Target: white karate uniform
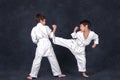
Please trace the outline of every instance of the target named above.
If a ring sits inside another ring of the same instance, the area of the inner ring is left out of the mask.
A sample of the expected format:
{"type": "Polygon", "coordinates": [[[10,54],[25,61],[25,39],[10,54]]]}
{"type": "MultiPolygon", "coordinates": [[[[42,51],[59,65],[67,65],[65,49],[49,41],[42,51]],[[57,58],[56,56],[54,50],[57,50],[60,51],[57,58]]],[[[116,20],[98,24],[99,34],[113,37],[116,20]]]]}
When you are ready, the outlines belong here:
{"type": "Polygon", "coordinates": [[[65,39],[60,37],[56,37],[53,35],[54,36],[53,39],[53,43],[67,48],[70,50],[75,57],[77,61],[78,69],[79,72],[85,72],[86,70],[86,62],[85,51],[85,47],[90,44],[91,41],[94,40],[94,43],[97,44],[99,43],[99,39],[97,34],[95,32],[91,31],[90,31],[88,36],[87,39],[84,39],[83,32],[81,31],[76,32],[78,33],[74,32],[71,34],[71,35],[73,39],[65,39]]]}
{"type": "Polygon", "coordinates": [[[52,30],[48,27],[49,26],[43,25],[40,23],[38,23],[37,26],[34,27],[31,32],[31,35],[33,43],[37,44],[37,46],[34,60],[33,61],[31,72],[29,75],[32,77],[37,77],[37,73],[38,74],[41,63],[42,57],[47,57],[50,63],[52,70],[54,76],[60,75],[61,73],[61,71],[55,55],[53,48],[49,39],[50,35],[54,33],[50,31],[52,30]]]}

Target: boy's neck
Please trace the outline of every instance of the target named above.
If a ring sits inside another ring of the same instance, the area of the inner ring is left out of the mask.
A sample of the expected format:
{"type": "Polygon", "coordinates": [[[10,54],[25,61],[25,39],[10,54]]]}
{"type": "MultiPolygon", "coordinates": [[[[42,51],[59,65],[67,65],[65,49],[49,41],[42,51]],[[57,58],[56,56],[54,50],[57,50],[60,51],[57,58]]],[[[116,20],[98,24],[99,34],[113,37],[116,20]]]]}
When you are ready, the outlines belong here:
{"type": "Polygon", "coordinates": [[[89,33],[90,29],[87,29],[83,32],[85,33],[89,33]]]}

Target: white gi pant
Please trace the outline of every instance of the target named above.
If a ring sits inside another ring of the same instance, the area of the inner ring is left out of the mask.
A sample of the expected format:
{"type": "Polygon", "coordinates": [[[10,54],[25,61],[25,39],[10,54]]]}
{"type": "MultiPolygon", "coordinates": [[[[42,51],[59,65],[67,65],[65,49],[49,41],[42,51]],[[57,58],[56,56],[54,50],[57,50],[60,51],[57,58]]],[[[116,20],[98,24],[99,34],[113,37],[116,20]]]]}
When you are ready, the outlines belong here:
{"type": "Polygon", "coordinates": [[[53,39],[53,43],[67,48],[70,50],[75,57],[77,61],[78,71],[81,72],[85,72],[86,70],[86,63],[85,50],[85,46],[79,46],[74,39],[66,39],[58,37],[54,37],[53,39]]]}
{"type": "Polygon", "coordinates": [[[60,75],[61,73],[61,71],[58,63],[54,52],[53,48],[51,44],[47,44],[45,43],[50,43],[49,39],[41,39],[37,45],[35,56],[35,58],[34,58],[31,71],[29,75],[32,77],[36,77],[36,79],[40,68],[42,57],[47,57],[50,63],[53,75],[54,76],[60,75]]]}

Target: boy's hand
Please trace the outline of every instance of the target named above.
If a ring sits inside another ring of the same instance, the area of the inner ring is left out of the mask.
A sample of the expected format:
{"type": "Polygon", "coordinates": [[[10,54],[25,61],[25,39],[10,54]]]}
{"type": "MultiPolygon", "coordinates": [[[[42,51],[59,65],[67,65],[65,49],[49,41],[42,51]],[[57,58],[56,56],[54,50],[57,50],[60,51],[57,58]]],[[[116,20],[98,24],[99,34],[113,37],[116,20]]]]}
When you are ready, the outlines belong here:
{"type": "Polygon", "coordinates": [[[95,48],[96,46],[96,44],[94,44],[93,43],[92,48],[95,48]]]}
{"type": "Polygon", "coordinates": [[[54,24],[52,26],[54,34],[56,31],[57,27],[58,26],[54,24]]]}
{"type": "Polygon", "coordinates": [[[74,32],[76,32],[79,28],[77,25],[74,29],[74,32]]]}

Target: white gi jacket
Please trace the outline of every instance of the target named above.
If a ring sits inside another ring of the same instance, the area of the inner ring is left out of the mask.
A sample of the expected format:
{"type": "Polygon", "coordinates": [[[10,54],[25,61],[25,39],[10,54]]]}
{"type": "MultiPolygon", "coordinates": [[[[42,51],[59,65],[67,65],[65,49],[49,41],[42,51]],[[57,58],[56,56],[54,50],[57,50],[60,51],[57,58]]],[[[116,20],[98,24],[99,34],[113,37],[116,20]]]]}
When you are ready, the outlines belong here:
{"type": "Polygon", "coordinates": [[[82,51],[80,50],[85,51],[85,46],[89,45],[92,40],[94,40],[94,41],[95,44],[99,44],[99,40],[98,36],[94,31],[90,31],[88,36],[87,39],[85,39],[82,31],[80,31],[76,32],[78,33],[74,32],[71,34],[72,38],[76,39],[74,41],[74,43],[78,43],[75,45],[79,45],[78,46],[75,50],[77,51],[78,49],[78,52],[82,51]],[[79,48],[80,48],[80,49],[79,50],[79,48]]]}
{"type": "MultiPolygon", "coordinates": [[[[37,47],[41,49],[39,50],[43,49],[44,50],[50,47],[52,47],[50,40],[49,41],[50,36],[52,33],[51,29],[47,26],[45,25],[40,24],[42,23],[38,23],[37,26],[34,27],[31,32],[31,35],[33,43],[37,44],[37,47]]],[[[40,54],[43,56],[49,56],[52,54],[48,53],[46,54],[40,54]]]]}

